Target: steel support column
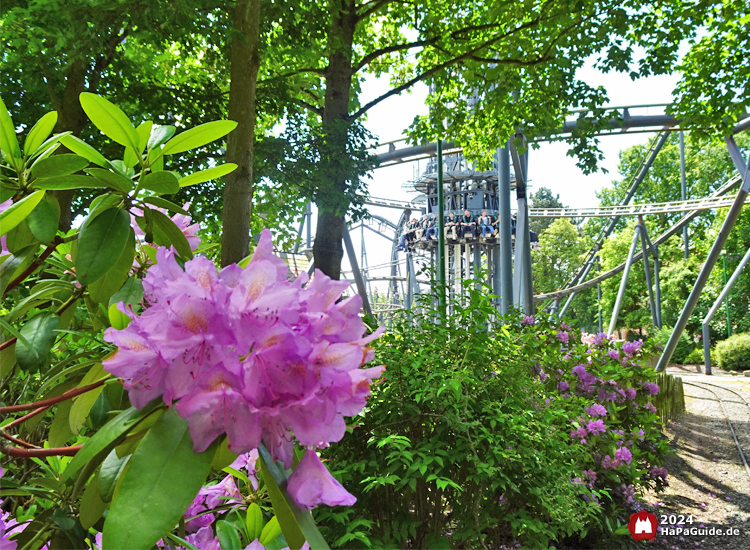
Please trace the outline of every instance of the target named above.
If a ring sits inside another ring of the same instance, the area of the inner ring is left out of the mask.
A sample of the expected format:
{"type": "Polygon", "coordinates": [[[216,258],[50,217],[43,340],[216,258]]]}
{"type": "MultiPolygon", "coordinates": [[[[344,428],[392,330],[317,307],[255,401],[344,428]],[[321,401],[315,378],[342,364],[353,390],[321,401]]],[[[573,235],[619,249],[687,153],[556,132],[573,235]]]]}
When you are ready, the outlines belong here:
{"type": "Polygon", "coordinates": [[[725,138],[728,150],[732,159],[742,178],[741,184],[734,201],[717,236],[683,309],[656,367],[656,371],[660,372],[665,370],[692,313],[700,297],[702,291],[733,227],[743,207],[750,190],[750,162],[746,162],[742,157],[741,153],[733,137],[729,136],[725,138]]]}
{"type": "MultiPolygon", "coordinates": [[[[681,184],[681,200],[683,201],[687,200],[686,181],[685,143],[683,130],[679,132],[680,146],[680,162],[681,184]]],[[[685,259],[688,259],[689,255],[688,225],[683,228],[684,254],[685,259]]]]}
{"type": "Polygon", "coordinates": [[[368,295],[366,289],[364,280],[359,268],[348,227],[344,225],[342,234],[345,246],[358,292],[362,298],[363,303],[362,306],[365,313],[371,317],[372,317],[372,312],[368,295]]]}
{"type": "Polygon", "coordinates": [[[653,324],[655,328],[658,328],[658,315],[656,311],[656,307],[653,288],[651,279],[649,259],[648,258],[648,252],[646,230],[642,216],[638,216],[638,223],[641,227],[641,236],[642,254],[644,266],[645,280],[648,292],[650,309],[653,324]]]}
{"type": "Polygon", "coordinates": [[[511,189],[509,141],[504,148],[498,148],[498,202],[499,210],[498,233],[498,257],[496,262],[498,287],[496,291],[500,296],[499,302],[501,315],[507,314],[513,303],[512,247],[511,228],[511,189]]]}
{"type": "Polygon", "coordinates": [[[627,285],[628,278],[636,248],[640,237],[639,233],[642,229],[642,225],[636,225],[632,243],[630,248],[621,282],[607,333],[610,337],[614,332],[622,301],[627,285]]]}
{"type": "Polygon", "coordinates": [[[439,308],[444,316],[446,300],[445,294],[446,274],[444,255],[447,260],[447,252],[445,244],[444,228],[445,230],[444,213],[443,165],[443,153],[442,140],[437,141],[437,198],[438,220],[437,275],[439,308]]]}
{"type": "Polygon", "coordinates": [[[738,279],[744,268],[750,260],[750,250],[749,248],[740,263],[731,276],[713,305],[702,322],[703,337],[704,359],[706,370],[706,375],[711,374],[710,344],[709,339],[709,323],[719,308],[723,300],[727,297],[729,292],[738,279]]]}

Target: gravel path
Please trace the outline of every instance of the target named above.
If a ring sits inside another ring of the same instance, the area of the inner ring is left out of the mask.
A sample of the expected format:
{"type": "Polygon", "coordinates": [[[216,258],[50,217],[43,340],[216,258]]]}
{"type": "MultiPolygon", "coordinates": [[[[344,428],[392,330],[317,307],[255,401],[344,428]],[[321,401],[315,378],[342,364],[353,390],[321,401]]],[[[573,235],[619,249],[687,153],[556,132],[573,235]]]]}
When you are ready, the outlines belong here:
{"type": "MultiPolygon", "coordinates": [[[[687,413],[667,425],[666,430],[676,455],[668,458],[669,488],[660,495],[653,495],[646,509],[656,514],[661,524],[663,515],[676,517],[676,524],[684,516],[682,528],[738,530],[739,535],[681,534],[659,534],[649,546],[656,550],[714,549],[731,550],[750,550],[750,478],[741,459],[720,404],[708,388],[716,392],[723,402],[746,458],[750,463],[750,408],[737,396],[722,389],[711,386],[698,387],[684,384],[687,413]]],[[[732,376],[719,372],[710,377],[683,369],[670,369],[670,373],[682,377],[684,382],[700,385],[702,381],[735,390],[750,402],[750,378],[732,376]]]]}

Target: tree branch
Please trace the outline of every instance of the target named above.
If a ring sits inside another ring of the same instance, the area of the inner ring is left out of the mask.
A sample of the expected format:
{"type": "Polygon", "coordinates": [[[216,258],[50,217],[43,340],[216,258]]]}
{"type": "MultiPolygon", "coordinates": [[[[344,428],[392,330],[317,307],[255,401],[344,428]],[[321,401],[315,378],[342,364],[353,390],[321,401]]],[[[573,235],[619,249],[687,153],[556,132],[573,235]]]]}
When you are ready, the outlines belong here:
{"type": "Polygon", "coordinates": [[[117,47],[129,34],[130,30],[128,22],[126,20],[122,33],[115,32],[111,35],[104,53],[97,58],[92,70],[92,75],[89,80],[89,91],[95,92],[104,69],[111,65],[117,52],[117,47]]]}
{"type": "Polygon", "coordinates": [[[372,52],[364,57],[352,70],[352,74],[356,74],[361,69],[377,58],[394,52],[406,50],[414,48],[432,45],[438,41],[438,37],[434,37],[428,40],[422,40],[409,43],[391,46],[372,52]]]}
{"type": "Polygon", "coordinates": [[[4,295],[19,284],[27,277],[37,269],[56,248],[61,242],[57,236],[55,239],[36,260],[35,260],[17,277],[10,282],[3,293],[4,295]]]}
{"type": "MultiPolygon", "coordinates": [[[[522,25],[500,35],[488,40],[474,48],[464,53],[435,66],[428,70],[420,74],[403,84],[390,90],[384,94],[366,104],[352,115],[348,119],[354,120],[360,117],[371,108],[393,95],[397,95],[408,89],[415,84],[463,60],[470,59],[477,53],[490,46],[524,30],[538,26],[546,18],[541,16],[549,4],[549,1],[540,12],[539,17],[522,25]]],[[[568,32],[572,28],[581,24],[582,20],[576,23],[576,24],[565,29],[556,40],[568,32]]],[[[505,63],[512,62],[512,60],[497,60],[505,63]]],[[[467,29],[462,29],[462,32],[467,29]]]]}
{"type": "Polygon", "coordinates": [[[308,103],[303,100],[296,98],[292,100],[296,104],[297,104],[309,110],[317,115],[323,117],[324,108],[317,107],[308,103]]]}
{"type": "Polygon", "coordinates": [[[385,5],[386,5],[396,0],[373,0],[363,4],[358,7],[358,9],[363,8],[368,8],[363,12],[357,15],[357,20],[360,21],[365,19],[385,5]]]}
{"type": "Polygon", "coordinates": [[[35,457],[42,458],[52,456],[75,456],[82,447],[82,445],[65,447],[43,449],[39,448],[31,449],[21,449],[14,447],[4,447],[0,448],[0,452],[8,456],[16,458],[31,458],[35,457]]]}
{"type": "Polygon", "coordinates": [[[38,58],[44,79],[53,108],[58,112],[62,110],[62,105],[55,89],[54,80],[54,76],[52,73],[43,56],[39,53],[38,58]]]}
{"type": "Polygon", "coordinates": [[[0,414],[6,414],[30,410],[53,405],[67,400],[92,390],[104,384],[107,380],[101,380],[89,385],[72,389],[59,396],[50,398],[33,403],[9,406],[5,407],[0,407],[0,414]]]}

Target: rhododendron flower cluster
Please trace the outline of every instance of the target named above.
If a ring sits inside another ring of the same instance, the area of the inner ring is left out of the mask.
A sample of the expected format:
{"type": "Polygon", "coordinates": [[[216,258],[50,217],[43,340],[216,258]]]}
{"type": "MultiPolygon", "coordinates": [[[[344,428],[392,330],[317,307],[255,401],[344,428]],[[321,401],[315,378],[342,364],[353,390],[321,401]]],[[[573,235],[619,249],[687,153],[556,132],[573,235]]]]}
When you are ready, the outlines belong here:
{"type": "Polygon", "coordinates": [[[349,283],[332,280],[318,270],[309,284],[305,273],[294,281],[287,281],[288,266],[273,254],[271,232],[265,230],[246,269],[233,264],[219,271],[209,259],[197,257],[185,263],[184,271],[177,262],[173,251],[163,248],[157,249],[157,264],[150,268],[143,282],[147,307],[139,317],[119,306],[132,320],[124,330],[107,329],[104,339],[118,346],[118,352],[104,362],[105,369],[124,379],[132,404],[139,408],[159,396],[188,420],[195,452],[203,452],[219,436],[226,432],[231,452],[246,453],[264,443],[275,460],[282,460],[286,468],[292,467],[293,434],[303,446],[314,446],[341,440],[347,428],[343,417],[359,414],[369,396],[371,381],[381,376],[385,367],[359,368],[375,356],[368,343],[382,334],[382,328],[365,338],[366,327],[360,317],[361,299],[358,295],[336,302],[349,283]]]}

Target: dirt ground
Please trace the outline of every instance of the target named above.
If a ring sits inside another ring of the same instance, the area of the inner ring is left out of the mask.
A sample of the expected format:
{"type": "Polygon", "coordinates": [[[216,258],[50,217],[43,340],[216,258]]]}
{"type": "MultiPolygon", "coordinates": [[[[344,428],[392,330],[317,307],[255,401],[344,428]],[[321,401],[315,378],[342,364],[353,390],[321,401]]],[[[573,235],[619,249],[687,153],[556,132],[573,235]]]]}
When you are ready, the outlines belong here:
{"type": "MultiPolygon", "coordinates": [[[[650,495],[646,509],[657,516],[661,529],[667,527],[660,524],[665,519],[674,524],[659,533],[653,541],[637,545],[658,550],[711,549],[736,550],[750,550],[750,476],[745,468],[720,405],[715,396],[705,389],[689,385],[707,382],[734,390],[750,401],[750,378],[716,371],[710,377],[697,372],[699,367],[672,367],[668,371],[683,378],[687,412],[676,421],[668,423],[666,431],[676,454],[668,459],[669,486],[664,493],[650,495]],[[683,529],[698,528],[705,534],[674,534],[668,532],[679,527],[683,529]],[[711,528],[725,532],[730,529],[736,534],[711,534],[711,528]]],[[[722,398],[747,460],[750,461],[750,408],[737,396],[714,387],[710,387],[722,398]]]]}

